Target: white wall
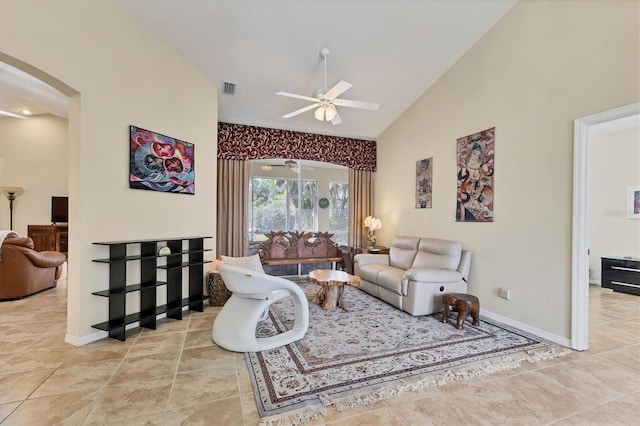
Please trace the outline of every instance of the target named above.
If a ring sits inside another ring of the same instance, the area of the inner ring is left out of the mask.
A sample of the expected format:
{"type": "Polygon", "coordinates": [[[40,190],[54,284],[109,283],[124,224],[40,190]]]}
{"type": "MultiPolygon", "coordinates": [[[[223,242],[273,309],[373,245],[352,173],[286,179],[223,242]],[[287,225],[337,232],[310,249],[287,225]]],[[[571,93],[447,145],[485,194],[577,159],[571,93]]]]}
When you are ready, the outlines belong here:
{"type": "Polygon", "coordinates": [[[457,240],[474,253],[468,291],[480,297],[482,308],[561,338],[569,338],[571,330],[571,255],[573,119],[636,102],[640,99],[640,3],[636,1],[520,1],[434,85],[382,134],[378,141],[378,167],[375,190],[375,214],[386,225],[378,233],[380,244],[388,245],[394,235],[429,236],[457,240]],[[456,187],[456,138],[496,126],[495,156],[494,223],[455,223],[456,187]],[[414,209],[414,161],[433,156],[433,209],[414,209]],[[511,301],[498,298],[499,287],[511,288],[511,301]]]}
{"type": "MultiPolygon", "coordinates": [[[[5,62],[22,69],[30,67],[63,83],[67,94],[71,94],[69,117],[69,186],[70,208],[67,342],[82,343],[91,339],[96,331],[90,325],[107,320],[107,301],[90,293],[108,288],[108,266],[91,261],[96,258],[107,257],[107,249],[91,244],[97,241],[206,235],[215,236],[216,192],[217,88],[171,49],[145,31],[116,4],[109,2],[64,2],[3,0],[0,4],[0,54],[5,62]],[[129,125],[135,125],[195,144],[196,192],[194,196],[128,189],[129,154],[129,125]],[[31,28],[38,31],[25,31],[25,22],[31,28]]],[[[207,240],[206,247],[215,247],[214,240],[207,240]]],[[[213,252],[208,252],[206,257],[213,258],[213,252]]]]}
{"type": "MultiPolygon", "coordinates": [[[[13,229],[22,236],[27,236],[27,224],[50,224],[51,196],[68,196],[68,123],[66,119],[50,115],[33,116],[26,120],[11,118],[0,118],[0,161],[2,165],[0,177],[0,185],[24,187],[24,191],[14,201],[13,229]]],[[[0,229],[9,229],[9,202],[4,193],[0,198],[0,229]]]]}
{"type": "Polygon", "coordinates": [[[590,254],[589,258],[590,282],[601,284],[601,257],[622,256],[640,257],[640,220],[627,218],[627,187],[640,187],[640,127],[593,136],[590,140],[591,171],[590,204],[590,254]]]}

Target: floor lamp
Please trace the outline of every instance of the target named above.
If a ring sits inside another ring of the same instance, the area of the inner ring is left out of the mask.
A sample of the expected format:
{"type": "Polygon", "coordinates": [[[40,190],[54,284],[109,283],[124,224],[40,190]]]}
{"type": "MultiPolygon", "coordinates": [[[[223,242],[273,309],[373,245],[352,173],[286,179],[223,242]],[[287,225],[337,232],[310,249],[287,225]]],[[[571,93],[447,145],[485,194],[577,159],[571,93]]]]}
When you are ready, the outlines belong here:
{"type": "Polygon", "coordinates": [[[0,188],[3,192],[7,194],[7,197],[9,201],[10,213],[10,230],[13,230],[13,203],[15,199],[17,194],[21,193],[24,189],[22,187],[18,187],[2,186],[0,188]]]}

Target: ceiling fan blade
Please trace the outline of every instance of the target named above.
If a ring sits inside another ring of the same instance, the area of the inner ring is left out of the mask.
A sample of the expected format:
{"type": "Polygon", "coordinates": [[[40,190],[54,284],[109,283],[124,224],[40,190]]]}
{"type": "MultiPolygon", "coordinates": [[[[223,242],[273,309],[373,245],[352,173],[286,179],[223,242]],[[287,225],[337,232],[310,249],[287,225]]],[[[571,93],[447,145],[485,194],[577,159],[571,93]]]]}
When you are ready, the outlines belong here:
{"type": "Polygon", "coordinates": [[[328,100],[331,100],[335,98],[345,92],[352,87],[352,84],[345,81],[341,81],[338,83],[323,95],[323,99],[324,98],[328,100]]]}
{"type": "Polygon", "coordinates": [[[337,125],[342,123],[342,122],[341,118],[339,114],[336,109],[336,112],[335,116],[333,120],[331,120],[332,125],[337,125]]]}
{"type": "Polygon", "coordinates": [[[278,95],[295,98],[314,102],[319,102],[320,100],[321,99],[301,95],[285,92],[276,92],[277,96],[278,95]]]}
{"type": "MultiPolygon", "coordinates": [[[[302,166],[302,171],[315,171],[316,169],[312,167],[306,166],[302,166]]],[[[298,173],[299,170],[297,166],[295,167],[291,167],[290,170],[296,173],[298,173]]]]}
{"type": "Polygon", "coordinates": [[[361,101],[348,100],[344,99],[335,99],[331,102],[335,105],[340,106],[360,108],[365,109],[372,110],[376,110],[379,108],[379,104],[377,103],[361,101]]]}
{"type": "Polygon", "coordinates": [[[315,108],[319,107],[322,104],[318,103],[315,103],[305,107],[297,110],[282,116],[284,118],[290,118],[315,108]]]}

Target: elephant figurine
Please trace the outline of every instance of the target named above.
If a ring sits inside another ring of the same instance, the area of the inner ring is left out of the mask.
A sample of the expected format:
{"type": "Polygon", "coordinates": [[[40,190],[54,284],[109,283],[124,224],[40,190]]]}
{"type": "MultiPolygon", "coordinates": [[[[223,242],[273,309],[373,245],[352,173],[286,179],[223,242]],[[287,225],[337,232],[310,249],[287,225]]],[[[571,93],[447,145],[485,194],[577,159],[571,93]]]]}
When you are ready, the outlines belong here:
{"type": "Polygon", "coordinates": [[[444,305],[444,310],[441,322],[446,323],[452,311],[458,313],[456,324],[456,329],[463,330],[463,325],[468,315],[471,315],[473,320],[472,323],[475,327],[480,324],[479,317],[479,312],[480,308],[479,304],[479,300],[476,296],[460,293],[451,293],[442,295],[442,301],[444,305]]]}

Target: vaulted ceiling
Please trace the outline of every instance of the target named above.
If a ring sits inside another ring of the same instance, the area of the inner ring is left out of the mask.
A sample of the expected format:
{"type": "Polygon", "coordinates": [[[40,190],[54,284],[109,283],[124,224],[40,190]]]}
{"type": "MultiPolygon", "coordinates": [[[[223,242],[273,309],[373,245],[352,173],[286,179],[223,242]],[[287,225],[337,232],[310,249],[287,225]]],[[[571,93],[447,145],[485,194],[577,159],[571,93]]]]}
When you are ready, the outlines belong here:
{"type": "MultiPolygon", "coordinates": [[[[219,121],[348,137],[375,139],[434,83],[515,4],[515,0],[208,0],[116,0],[135,21],[168,44],[218,87],[219,121]],[[380,103],[378,111],[338,107],[343,123],[335,126],[315,119],[312,110],[288,119],[282,115],[309,105],[308,101],[277,96],[276,92],[282,91],[311,96],[314,90],[323,88],[324,69],[319,53],[322,48],[330,49],[327,65],[327,84],[329,88],[344,79],[354,85],[341,98],[380,103]],[[235,95],[223,94],[224,81],[235,84],[235,95]]],[[[16,108],[6,104],[0,94],[0,109],[16,108]]]]}

